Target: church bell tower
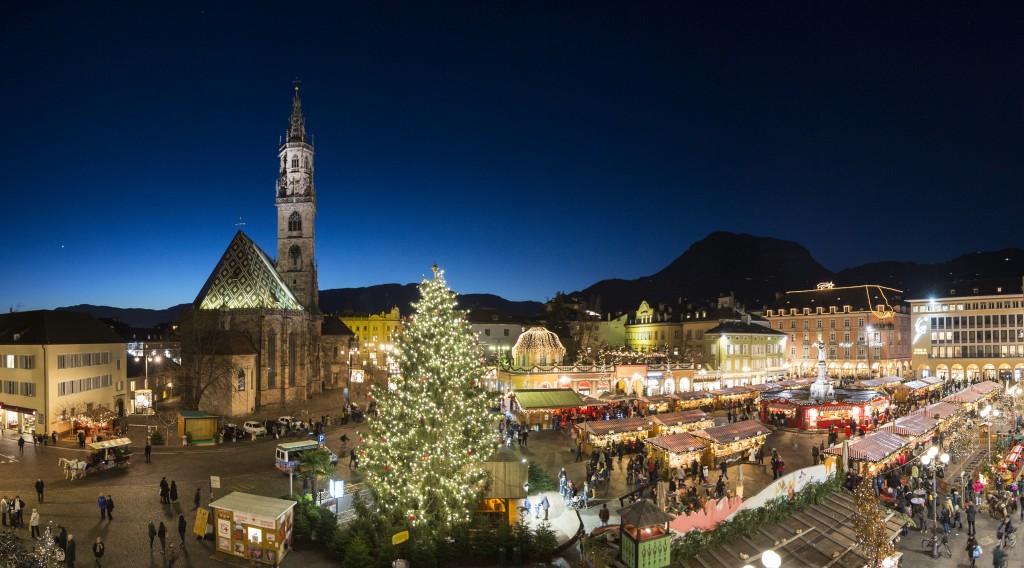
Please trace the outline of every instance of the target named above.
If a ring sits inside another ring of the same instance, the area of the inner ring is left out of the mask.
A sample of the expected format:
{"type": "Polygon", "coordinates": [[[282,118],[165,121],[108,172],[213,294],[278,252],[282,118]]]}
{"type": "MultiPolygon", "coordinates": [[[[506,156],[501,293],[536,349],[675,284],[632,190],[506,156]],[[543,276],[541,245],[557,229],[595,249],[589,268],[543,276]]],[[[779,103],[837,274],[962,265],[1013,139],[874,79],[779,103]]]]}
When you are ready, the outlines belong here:
{"type": "Polygon", "coordinates": [[[278,252],[277,271],[302,305],[312,313],[319,313],[317,272],[314,251],[316,196],[313,178],[314,147],[307,143],[300,97],[296,85],[286,140],[279,150],[279,174],[276,191],[276,205],[278,212],[278,252]]]}

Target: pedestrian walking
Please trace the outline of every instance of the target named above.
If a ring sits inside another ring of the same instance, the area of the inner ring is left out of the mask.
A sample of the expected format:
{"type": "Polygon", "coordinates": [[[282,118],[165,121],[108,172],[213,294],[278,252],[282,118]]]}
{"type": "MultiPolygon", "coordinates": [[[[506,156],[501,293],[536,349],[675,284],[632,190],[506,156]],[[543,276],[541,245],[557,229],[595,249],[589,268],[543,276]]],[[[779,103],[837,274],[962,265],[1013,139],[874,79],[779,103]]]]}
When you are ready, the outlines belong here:
{"type": "Polygon", "coordinates": [[[160,482],[160,497],[161,503],[166,504],[170,504],[169,493],[169,485],[165,477],[163,477],[160,482]]]}
{"type": "Polygon", "coordinates": [[[606,526],[610,518],[610,512],[607,507],[607,503],[602,505],[602,509],[599,512],[599,517],[602,526],[606,526]]]}
{"type": "Polygon", "coordinates": [[[23,455],[24,453],[25,440],[24,439],[21,435],[19,435],[18,444],[20,454],[23,455]]]}
{"type": "Polygon", "coordinates": [[[201,488],[197,488],[194,497],[194,509],[198,509],[200,507],[201,499],[201,488]]]}
{"type": "Polygon", "coordinates": [[[17,528],[20,524],[21,511],[20,508],[20,496],[16,496],[12,501],[10,505],[10,524],[12,528],[17,528]]]}
{"type": "Polygon", "coordinates": [[[35,483],[35,487],[37,494],[37,499],[40,504],[44,501],[44,492],[45,484],[41,479],[37,479],[37,482],[35,483]]]}
{"type": "Polygon", "coordinates": [[[102,494],[100,494],[98,500],[98,504],[100,512],[100,519],[102,520],[106,518],[106,509],[107,511],[106,502],[106,497],[102,494]]]}
{"type": "Polygon", "coordinates": [[[150,551],[152,551],[154,540],[157,535],[157,530],[155,525],[155,521],[151,520],[148,526],[148,533],[149,539],[150,551]]]}
{"type": "Polygon", "coordinates": [[[74,540],[73,534],[67,534],[67,542],[65,552],[65,561],[67,568],[74,568],[76,557],[76,544],[74,540]]]}
{"type": "Polygon", "coordinates": [[[977,508],[975,506],[971,501],[967,501],[965,508],[968,525],[968,535],[973,536],[976,534],[975,524],[977,512],[977,508]]]}
{"type": "Polygon", "coordinates": [[[106,500],[106,506],[107,520],[112,522],[112,515],[114,508],[114,501],[111,495],[108,494],[106,500]]]}
{"type": "Polygon", "coordinates": [[[51,437],[52,445],[56,446],[57,440],[57,436],[56,431],[54,431],[51,433],[51,437]]]}
{"type": "Polygon", "coordinates": [[[31,538],[36,538],[40,536],[39,524],[40,522],[40,516],[37,509],[33,509],[30,518],[30,532],[31,538]]]}
{"type": "Polygon", "coordinates": [[[182,548],[185,546],[185,537],[187,526],[185,518],[183,514],[180,513],[178,521],[178,531],[180,538],[182,548]]]}
{"type": "Polygon", "coordinates": [[[170,492],[169,496],[171,502],[176,502],[178,498],[178,492],[176,482],[172,480],[170,486],[170,492]]]}
{"type": "Polygon", "coordinates": [[[24,526],[23,515],[26,508],[26,503],[20,499],[20,496],[16,496],[17,504],[18,505],[16,514],[17,516],[18,528],[24,526]]]}
{"type": "Polygon", "coordinates": [[[165,525],[163,521],[159,522],[159,527],[157,531],[157,535],[160,541],[162,553],[166,553],[166,534],[167,530],[165,525]]]}
{"type": "Polygon", "coordinates": [[[727,473],[727,469],[728,465],[726,461],[722,461],[719,465],[719,468],[721,473],[721,477],[725,479],[729,479],[727,473]]]}
{"type": "Polygon", "coordinates": [[[66,553],[67,546],[68,540],[68,535],[65,527],[59,526],[60,531],[56,539],[56,543],[59,548],[66,553]]]}
{"type": "Polygon", "coordinates": [[[970,535],[966,543],[965,549],[969,561],[969,565],[971,568],[975,568],[977,559],[981,557],[982,551],[974,535],[970,535]]]}
{"type": "Polygon", "coordinates": [[[152,447],[148,439],[144,449],[145,461],[150,464],[151,460],[152,447]]]}
{"type": "Polygon", "coordinates": [[[167,555],[168,564],[168,568],[173,568],[179,556],[172,542],[169,546],[169,551],[167,555]]]}
{"type": "Polygon", "coordinates": [[[95,542],[93,545],[93,553],[95,557],[95,564],[96,568],[101,568],[101,564],[102,558],[105,552],[105,547],[102,541],[101,537],[97,537],[95,542]]]}
{"type": "Polygon", "coordinates": [[[544,520],[548,520],[548,516],[550,504],[548,498],[546,494],[542,494],[540,502],[540,507],[544,513],[544,520]]]}
{"type": "Polygon", "coordinates": [[[10,507],[10,503],[5,495],[0,501],[0,515],[2,515],[2,526],[8,526],[8,522],[10,507]]]}

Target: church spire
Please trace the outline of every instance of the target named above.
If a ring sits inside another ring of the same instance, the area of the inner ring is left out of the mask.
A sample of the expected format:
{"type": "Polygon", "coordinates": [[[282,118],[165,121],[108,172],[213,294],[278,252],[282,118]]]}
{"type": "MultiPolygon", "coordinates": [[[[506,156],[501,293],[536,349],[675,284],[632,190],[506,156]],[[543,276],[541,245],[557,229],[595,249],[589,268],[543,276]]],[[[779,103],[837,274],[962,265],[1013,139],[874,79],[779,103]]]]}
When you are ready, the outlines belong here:
{"type": "Polygon", "coordinates": [[[287,142],[306,142],[304,123],[301,107],[301,100],[299,96],[299,87],[297,83],[294,88],[295,92],[292,103],[293,103],[292,114],[291,113],[287,142]]]}

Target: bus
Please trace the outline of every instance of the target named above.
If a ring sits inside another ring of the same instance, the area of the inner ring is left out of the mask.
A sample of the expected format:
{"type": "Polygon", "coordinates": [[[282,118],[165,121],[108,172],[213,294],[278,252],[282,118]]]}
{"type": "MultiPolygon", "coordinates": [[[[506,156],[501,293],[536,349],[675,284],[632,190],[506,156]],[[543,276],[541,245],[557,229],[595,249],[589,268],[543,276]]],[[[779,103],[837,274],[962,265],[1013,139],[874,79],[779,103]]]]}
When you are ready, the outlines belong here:
{"type": "MultiPolygon", "coordinates": [[[[308,440],[304,441],[300,441],[277,444],[275,460],[275,467],[281,471],[287,473],[293,469],[298,465],[300,456],[303,452],[320,449],[321,444],[315,440],[308,440]]],[[[330,453],[332,463],[337,465],[338,457],[325,446],[322,446],[324,450],[330,453]]]]}

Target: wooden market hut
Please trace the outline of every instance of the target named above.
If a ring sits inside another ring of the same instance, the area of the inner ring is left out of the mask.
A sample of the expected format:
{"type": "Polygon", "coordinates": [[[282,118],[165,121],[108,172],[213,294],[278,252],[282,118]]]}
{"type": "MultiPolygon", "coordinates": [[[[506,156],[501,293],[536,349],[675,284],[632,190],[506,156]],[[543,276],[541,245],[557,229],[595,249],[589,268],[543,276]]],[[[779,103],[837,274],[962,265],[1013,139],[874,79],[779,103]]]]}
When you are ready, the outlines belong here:
{"type": "Polygon", "coordinates": [[[883,377],[875,378],[857,381],[851,388],[858,389],[886,389],[888,390],[902,383],[903,379],[901,377],[891,376],[885,376],[883,377]]]}
{"type": "Polygon", "coordinates": [[[518,513],[521,509],[520,504],[527,495],[528,465],[511,453],[497,452],[490,461],[483,462],[482,467],[488,475],[489,482],[474,515],[484,525],[513,524],[518,520],[518,513]]]}
{"type": "Polygon", "coordinates": [[[971,388],[967,388],[947,396],[942,400],[948,402],[958,404],[965,410],[973,410],[981,402],[985,399],[985,395],[971,388]]]}
{"type": "Polygon", "coordinates": [[[963,412],[963,406],[950,402],[944,400],[925,407],[919,411],[927,416],[938,419],[942,424],[947,424],[949,420],[963,412]]]}
{"type": "MultiPolygon", "coordinates": [[[[829,494],[823,502],[797,511],[780,523],[760,525],[753,534],[735,539],[721,546],[705,548],[694,558],[681,562],[682,568],[734,568],[746,565],[761,566],[760,556],[765,550],[772,549],[779,554],[785,567],[800,567],[861,568],[868,563],[853,527],[853,520],[857,512],[852,493],[844,491],[836,491],[829,494]]],[[[894,540],[899,534],[904,523],[894,510],[882,509],[887,536],[894,540]]]]}
{"type": "Polygon", "coordinates": [[[744,386],[735,386],[715,390],[711,392],[716,395],[718,408],[724,409],[727,403],[744,403],[748,401],[755,404],[760,395],[760,391],[744,386]]]}
{"type": "Polygon", "coordinates": [[[937,434],[941,421],[916,411],[915,413],[899,418],[894,421],[879,427],[879,431],[889,431],[906,438],[913,443],[921,443],[926,444],[937,434]]]}
{"type": "Polygon", "coordinates": [[[669,395],[655,395],[655,396],[644,397],[644,403],[650,412],[655,413],[663,413],[672,412],[675,408],[678,399],[669,395]]]}
{"type": "Polygon", "coordinates": [[[202,411],[179,411],[177,423],[178,434],[184,439],[190,439],[193,445],[213,444],[218,435],[220,417],[208,414],[202,411]]]}
{"type": "Polygon", "coordinates": [[[710,428],[714,426],[714,421],[708,414],[701,410],[693,409],[663,414],[653,415],[649,417],[653,425],[653,435],[671,434],[702,429],[710,428]]]}
{"type": "Polygon", "coordinates": [[[671,468],[687,468],[695,459],[703,464],[706,460],[706,455],[712,442],[688,432],[677,433],[660,435],[646,440],[649,456],[653,459],[660,458],[662,463],[671,468]]]}
{"type": "Polygon", "coordinates": [[[894,386],[892,390],[895,402],[902,403],[909,403],[909,402],[926,400],[931,385],[919,380],[913,380],[894,386]]]}
{"type": "Polygon", "coordinates": [[[581,435],[585,453],[590,453],[595,450],[603,448],[609,443],[616,445],[621,441],[626,442],[634,439],[641,441],[649,437],[652,429],[652,422],[646,418],[634,416],[635,417],[611,420],[597,420],[584,422],[576,426],[581,435]]]}
{"type": "Polygon", "coordinates": [[[968,388],[984,395],[988,398],[990,398],[999,391],[1003,387],[999,383],[992,381],[983,381],[968,388]]]}
{"type": "Polygon", "coordinates": [[[785,416],[785,426],[795,428],[809,430],[827,430],[833,426],[840,426],[849,424],[850,419],[855,419],[859,424],[873,413],[885,413],[889,407],[889,397],[882,392],[870,390],[853,390],[835,389],[835,400],[817,401],[811,398],[808,389],[790,390],[762,393],[760,407],[760,417],[763,422],[769,422],[774,415],[781,414],[785,416]]]}
{"type": "Polygon", "coordinates": [[[619,510],[621,543],[620,558],[627,568],[661,568],[671,565],[671,545],[672,539],[668,525],[675,517],[663,510],[650,500],[645,498],[619,510]]]}
{"type": "Polygon", "coordinates": [[[807,387],[816,382],[816,378],[798,378],[796,379],[790,379],[773,383],[773,384],[782,389],[799,389],[807,387]]]}
{"type": "MultiPolygon", "coordinates": [[[[855,462],[861,462],[866,468],[867,472],[873,473],[896,458],[899,452],[911,444],[909,440],[888,430],[878,430],[848,444],[849,458],[855,462]]],[[[835,445],[825,450],[826,454],[842,456],[843,452],[843,445],[835,445]]]]}
{"type": "Polygon", "coordinates": [[[728,461],[745,458],[744,454],[751,448],[759,448],[764,445],[767,436],[770,432],[769,428],[755,420],[747,420],[710,428],[700,431],[694,431],[693,435],[710,441],[710,451],[705,456],[704,464],[713,467],[724,461],[728,461]]]}
{"type": "Polygon", "coordinates": [[[670,396],[675,397],[678,401],[676,405],[676,410],[697,409],[713,410],[716,400],[716,396],[709,391],[692,391],[690,392],[684,392],[676,393],[670,396]]]}
{"type": "Polygon", "coordinates": [[[585,407],[584,401],[577,392],[571,389],[523,389],[514,391],[510,396],[511,400],[511,409],[517,420],[531,429],[538,430],[551,428],[554,421],[554,417],[569,409],[585,407]]]}

